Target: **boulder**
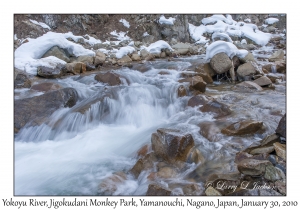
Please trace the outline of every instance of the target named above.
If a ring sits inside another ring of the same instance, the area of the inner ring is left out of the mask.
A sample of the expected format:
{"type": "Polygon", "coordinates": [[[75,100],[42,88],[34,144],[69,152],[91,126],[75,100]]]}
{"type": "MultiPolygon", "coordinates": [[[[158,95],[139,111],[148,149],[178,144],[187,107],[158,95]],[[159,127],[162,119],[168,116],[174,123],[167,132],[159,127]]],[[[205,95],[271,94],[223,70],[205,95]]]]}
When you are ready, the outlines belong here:
{"type": "Polygon", "coordinates": [[[236,68],[237,67],[240,65],[240,59],[236,56],[235,55],[232,59],[233,66],[236,68]]]}
{"type": "Polygon", "coordinates": [[[248,159],[247,159],[245,159],[243,160],[237,164],[237,167],[240,172],[246,175],[255,176],[257,176],[264,175],[266,171],[266,167],[269,166],[273,166],[271,162],[267,160],[248,159]]]}
{"type": "Polygon", "coordinates": [[[97,50],[95,59],[94,64],[96,66],[103,65],[105,63],[106,57],[106,55],[102,52],[98,51],[97,50]]]}
{"type": "Polygon", "coordinates": [[[171,195],[171,191],[157,184],[149,184],[148,189],[146,193],[147,196],[169,196],[171,195]]]}
{"type": "Polygon", "coordinates": [[[197,75],[202,77],[204,81],[208,84],[212,84],[213,82],[212,76],[210,76],[215,74],[211,68],[209,64],[205,64],[204,66],[200,66],[195,69],[195,71],[197,75]],[[204,68],[205,67],[207,68],[204,68]]]}
{"type": "Polygon", "coordinates": [[[211,77],[216,75],[217,74],[211,66],[210,63],[205,63],[203,67],[203,70],[211,76],[211,77]]]}
{"type": "Polygon", "coordinates": [[[267,76],[263,76],[259,78],[253,81],[253,82],[262,87],[265,86],[267,86],[273,83],[272,82],[267,76]]]}
{"type": "Polygon", "coordinates": [[[55,83],[45,82],[43,83],[36,84],[31,87],[31,90],[39,91],[42,92],[46,92],[60,89],[63,88],[59,85],[55,83]]]}
{"type": "Polygon", "coordinates": [[[141,57],[144,59],[150,55],[150,54],[146,49],[142,49],[140,52],[141,57]]]}
{"type": "Polygon", "coordinates": [[[285,144],[281,144],[278,142],[277,142],[273,144],[277,155],[283,159],[284,160],[286,160],[286,146],[285,144]]]}
{"type": "Polygon", "coordinates": [[[30,98],[15,100],[14,105],[14,132],[16,133],[27,124],[31,126],[39,125],[44,122],[50,115],[58,109],[64,107],[73,107],[76,103],[78,98],[78,94],[76,90],[72,88],[66,88],[58,90],[49,92],[42,95],[37,96],[30,98]]]}
{"type": "Polygon", "coordinates": [[[157,177],[165,179],[172,178],[173,178],[177,176],[177,174],[176,170],[172,167],[165,166],[167,167],[163,167],[159,169],[156,175],[157,177]]]}
{"type": "Polygon", "coordinates": [[[205,83],[203,79],[201,79],[203,78],[199,76],[195,76],[191,78],[188,78],[177,81],[181,83],[185,82],[189,82],[190,84],[190,88],[196,90],[200,91],[200,92],[204,93],[206,88],[206,81],[205,83]]]}
{"type": "Polygon", "coordinates": [[[164,51],[160,53],[160,58],[166,58],[167,54],[166,56],[166,51],[165,53],[164,51]]]}
{"type": "Polygon", "coordinates": [[[15,69],[14,72],[14,87],[15,89],[24,88],[30,88],[31,86],[31,81],[28,76],[24,71],[18,70],[15,69]]]}
{"type": "Polygon", "coordinates": [[[277,81],[275,80],[282,79],[282,77],[278,75],[270,73],[270,74],[265,75],[273,82],[271,83],[275,83],[277,81]]]}
{"type": "Polygon", "coordinates": [[[185,55],[189,52],[189,50],[190,46],[191,48],[190,44],[182,43],[178,43],[172,46],[172,48],[178,53],[176,54],[185,55]]]}
{"type": "Polygon", "coordinates": [[[286,177],[283,171],[278,168],[273,166],[274,165],[268,165],[266,168],[266,170],[264,176],[265,179],[270,180],[274,182],[278,180],[281,180],[286,178],[286,177]]]}
{"type": "Polygon", "coordinates": [[[210,61],[210,64],[212,68],[217,74],[221,74],[228,71],[231,68],[232,64],[231,60],[230,59],[227,55],[226,53],[222,52],[223,53],[219,53],[215,55],[214,55],[210,61]]]}
{"type": "Polygon", "coordinates": [[[120,85],[121,83],[120,76],[117,74],[112,72],[108,72],[104,74],[102,73],[98,74],[95,76],[95,80],[97,80],[99,82],[106,83],[111,86],[112,86],[120,85]]]}
{"type": "Polygon", "coordinates": [[[189,100],[187,105],[193,107],[206,104],[208,102],[211,100],[213,100],[205,95],[197,95],[192,97],[189,100]]]}
{"type": "Polygon", "coordinates": [[[154,162],[157,161],[157,160],[153,152],[147,154],[143,157],[138,160],[130,171],[135,177],[137,179],[142,171],[150,169],[154,167],[154,162]]]}
{"type": "Polygon", "coordinates": [[[283,60],[284,58],[284,51],[280,49],[280,50],[277,51],[270,56],[268,60],[271,62],[280,61],[278,60],[283,60]]]}
{"type": "Polygon", "coordinates": [[[198,164],[200,163],[204,163],[205,159],[201,153],[198,148],[194,147],[192,148],[191,148],[187,156],[187,161],[185,162],[198,164]]]}
{"type": "Polygon", "coordinates": [[[72,63],[74,62],[77,63],[75,62],[80,62],[85,64],[88,65],[86,64],[93,65],[94,63],[94,57],[92,56],[81,56],[77,57],[74,61],[72,61],[72,63]]]}
{"type": "Polygon", "coordinates": [[[184,162],[187,160],[190,149],[194,146],[194,142],[193,138],[190,134],[184,135],[180,134],[179,131],[175,130],[165,129],[159,129],[158,128],[157,133],[153,133],[151,138],[152,148],[154,152],[155,155],[159,158],[165,161],[172,163],[177,161],[181,161],[184,162]]]}
{"type": "Polygon", "coordinates": [[[286,195],[286,181],[282,181],[278,180],[275,182],[275,185],[277,189],[281,194],[286,195]]]}
{"type": "Polygon", "coordinates": [[[209,112],[213,113],[214,117],[217,118],[226,116],[231,114],[232,112],[229,107],[229,106],[223,103],[219,102],[216,100],[212,100],[208,102],[201,107],[200,108],[201,111],[204,112],[209,112]]]}
{"type": "Polygon", "coordinates": [[[221,130],[216,124],[217,123],[211,122],[203,122],[199,124],[200,130],[199,132],[200,134],[211,142],[216,142],[222,139],[221,130]]]}
{"type": "Polygon", "coordinates": [[[66,75],[67,71],[65,65],[59,64],[57,64],[54,68],[50,68],[45,66],[39,66],[37,69],[37,74],[42,77],[47,78],[57,78],[66,75]]]}
{"type": "Polygon", "coordinates": [[[61,48],[57,46],[54,46],[48,50],[42,57],[43,58],[51,56],[54,56],[68,63],[69,61],[70,63],[70,58],[69,58],[70,56],[68,52],[61,48]]]}
{"type": "Polygon", "coordinates": [[[232,136],[237,135],[241,135],[252,134],[260,130],[263,126],[263,122],[260,122],[252,120],[245,120],[238,122],[234,123],[223,129],[220,131],[224,134],[232,136]]]}
{"type": "Polygon", "coordinates": [[[242,82],[234,86],[232,89],[236,91],[246,92],[250,92],[261,91],[264,90],[258,85],[257,84],[250,81],[246,81],[242,82]]]}
{"type": "Polygon", "coordinates": [[[276,72],[281,73],[286,73],[286,62],[281,60],[277,61],[275,61],[276,71],[276,72]]]}
{"type": "Polygon", "coordinates": [[[252,53],[249,52],[244,58],[240,58],[240,60],[242,63],[255,62],[256,62],[256,61],[252,53]]]}
{"type": "Polygon", "coordinates": [[[71,63],[67,63],[66,66],[67,73],[71,73],[77,75],[75,74],[85,73],[87,69],[87,67],[85,63],[81,62],[75,62],[71,63]]]}
{"type": "Polygon", "coordinates": [[[127,55],[124,56],[120,59],[117,61],[117,64],[121,66],[127,63],[132,62],[132,59],[127,55]]]}
{"type": "Polygon", "coordinates": [[[285,138],[286,138],[286,113],[281,119],[279,122],[278,126],[276,130],[276,133],[285,138]]]}
{"type": "Polygon", "coordinates": [[[255,69],[254,65],[250,62],[243,64],[238,67],[237,71],[237,75],[240,77],[244,79],[247,76],[252,76],[256,74],[257,73],[256,71],[256,67],[255,69]]]}
{"type": "Polygon", "coordinates": [[[140,56],[136,53],[134,55],[133,53],[131,57],[132,61],[140,61],[141,60],[140,56]]]}
{"type": "Polygon", "coordinates": [[[177,90],[177,93],[178,97],[182,97],[187,96],[187,92],[184,86],[182,85],[180,85],[177,90]]]}

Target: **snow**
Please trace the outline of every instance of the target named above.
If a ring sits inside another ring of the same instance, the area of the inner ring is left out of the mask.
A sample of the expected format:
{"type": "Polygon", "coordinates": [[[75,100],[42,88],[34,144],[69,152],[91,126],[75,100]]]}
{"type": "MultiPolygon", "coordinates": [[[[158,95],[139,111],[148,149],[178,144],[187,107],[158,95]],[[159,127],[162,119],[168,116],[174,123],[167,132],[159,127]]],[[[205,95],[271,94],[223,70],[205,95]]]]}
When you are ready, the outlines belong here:
{"type": "Polygon", "coordinates": [[[18,40],[17,35],[18,34],[14,34],[14,40],[18,40]]]}
{"type": "Polygon", "coordinates": [[[244,39],[242,39],[241,42],[241,44],[247,44],[247,41],[244,39]]]}
{"type": "Polygon", "coordinates": [[[54,46],[57,46],[66,50],[72,55],[76,56],[89,55],[93,56],[96,54],[92,51],[87,49],[80,45],[67,40],[67,38],[71,38],[74,40],[80,39],[80,36],[74,36],[71,32],[67,33],[55,33],[50,31],[42,36],[35,39],[28,39],[29,42],[23,44],[18,48],[16,50],[14,55],[14,59],[15,67],[19,69],[35,75],[37,74],[37,67],[42,65],[47,67],[54,68],[56,64],[60,63],[64,65],[65,62],[57,58],[52,56],[45,58],[41,58],[48,50],[54,46]]]}
{"type": "Polygon", "coordinates": [[[126,55],[133,53],[135,50],[136,49],[130,46],[127,46],[125,47],[120,48],[116,54],[116,57],[119,59],[125,56],[126,55]]]}
{"type": "Polygon", "coordinates": [[[162,40],[160,40],[158,41],[153,43],[147,47],[146,46],[146,50],[150,53],[154,54],[158,54],[161,53],[161,49],[168,49],[172,51],[173,51],[173,50],[170,45],[166,42],[162,40]]]}
{"type": "Polygon", "coordinates": [[[248,18],[244,20],[244,22],[251,23],[251,19],[248,18]]]}
{"type": "Polygon", "coordinates": [[[119,32],[116,32],[116,30],[110,33],[110,34],[114,36],[116,36],[114,37],[120,41],[128,40],[132,40],[125,34],[127,33],[120,31],[122,32],[117,33],[119,32]]]}
{"type": "Polygon", "coordinates": [[[167,19],[167,17],[166,19],[164,15],[162,15],[159,20],[159,23],[162,24],[170,25],[174,25],[175,18],[170,17],[170,18],[167,19]]]}
{"type": "Polygon", "coordinates": [[[265,20],[265,23],[270,25],[274,24],[274,23],[279,21],[279,19],[275,18],[269,18],[265,20]]]}
{"type": "Polygon", "coordinates": [[[236,56],[240,58],[244,58],[248,53],[248,51],[246,50],[240,50],[233,44],[228,42],[222,41],[216,41],[209,45],[206,50],[206,60],[208,61],[215,55],[222,52],[226,53],[229,56],[227,57],[233,58],[233,56],[236,56]]]}
{"type": "Polygon", "coordinates": [[[148,32],[144,32],[143,37],[150,35],[148,33],[148,32]]]}
{"type": "Polygon", "coordinates": [[[119,22],[121,22],[125,27],[130,28],[130,26],[129,22],[124,19],[120,19],[119,22]]]}
{"type": "Polygon", "coordinates": [[[196,43],[207,43],[209,40],[202,36],[206,33],[219,33],[226,34],[230,36],[239,37],[246,37],[250,39],[259,45],[263,46],[267,44],[271,38],[271,34],[260,31],[256,25],[254,24],[242,22],[237,22],[232,19],[231,15],[227,15],[226,17],[222,15],[214,15],[207,18],[202,19],[202,23],[199,27],[189,23],[189,30],[190,36],[194,39],[196,43]]]}
{"type": "Polygon", "coordinates": [[[233,42],[231,38],[230,38],[228,34],[224,33],[215,32],[214,34],[213,32],[212,39],[214,42],[215,38],[220,38],[222,40],[226,39],[228,41],[232,43],[233,42]]]}
{"type": "Polygon", "coordinates": [[[42,27],[46,29],[51,30],[51,29],[47,24],[40,22],[36,22],[38,21],[32,20],[30,19],[31,22],[42,27]]]}
{"type": "Polygon", "coordinates": [[[110,51],[104,48],[99,48],[101,49],[96,50],[103,53],[107,55],[109,52],[110,51]]]}
{"type": "Polygon", "coordinates": [[[101,40],[96,39],[93,37],[88,35],[88,34],[84,35],[90,38],[89,39],[85,39],[83,40],[93,46],[94,45],[98,43],[102,43],[101,40]]]}

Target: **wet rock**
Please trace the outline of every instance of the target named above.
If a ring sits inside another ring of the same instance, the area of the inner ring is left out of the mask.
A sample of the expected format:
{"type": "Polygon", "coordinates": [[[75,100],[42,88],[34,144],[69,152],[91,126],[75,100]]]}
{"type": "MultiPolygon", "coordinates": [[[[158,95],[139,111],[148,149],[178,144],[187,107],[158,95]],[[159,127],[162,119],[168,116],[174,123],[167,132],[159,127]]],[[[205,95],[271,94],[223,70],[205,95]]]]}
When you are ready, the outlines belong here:
{"type": "Polygon", "coordinates": [[[214,188],[210,186],[205,190],[205,194],[208,196],[222,196],[222,195],[219,191],[214,188]]]}
{"type": "Polygon", "coordinates": [[[131,57],[132,61],[140,61],[141,59],[141,58],[136,52],[134,55],[133,53],[131,57]]]}
{"type": "Polygon", "coordinates": [[[154,167],[154,162],[158,161],[157,160],[153,152],[150,153],[145,155],[145,157],[139,159],[130,171],[135,177],[135,178],[139,178],[138,177],[142,171],[150,169],[154,167]]]}
{"type": "Polygon", "coordinates": [[[279,122],[278,126],[276,130],[276,133],[285,138],[286,138],[286,113],[281,119],[279,122]]]}
{"type": "Polygon", "coordinates": [[[197,164],[200,163],[204,163],[205,159],[201,153],[198,148],[194,147],[192,148],[191,148],[187,156],[187,162],[189,163],[193,163],[197,164]]]}
{"type": "Polygon", "coordinates": [[[146,155],[149,151],[150,146],[149,145],[145,145],[143,146],[139,149],[137,153],[138,157],[145,157],[146,155]]]}
{"type": "Polygon", "coordinates": [[[190,84],[190,88],[195,89],[193,90],[197,90],[203,93],[205,92],[206,86],[206,81],[205,83],[203,79],[201,79],[203,78],[199,76],[195,76],[191,78],[188,78],[177,81],[181,83],[185,82],[189,82],[190,84]]]}
{"type": "Polygon", "coordinates": [[[121,83],[120,76],[117,74],[112,72],[108,72],[104,74],[101,74],[103,73],[98,74],[95,76],[95,80],[99,81],[100,82],[106,83],[111,86],[113,86],[120,85],[121,83]]]}
{"type": "Polygon", "coordinates": [[[257,176],[264,175],[267,166],[273,166],[271,162],[266,160],[247,159],[246,159],[240,161],[237,166],[238,170],[242,173],[246,175],[255,176],[257,176]]]}
{"type": "Polygon", "coordinates": [[[237,135],[241,135],[252,134],[260,130],[263,126],[263,122],[260,122],[252,120],[245,120],[238,122],[234,123],[223,129],[220,131],[224,134],[232,136],[237,135]]]}
{"type": "Polygon", "coordinates": [[[194,183],[190,184],[184,184],[186,185],[182,186],[182,190],[185,196],[192,196],[201,195],[203,190],[198,184],[194,183]]]}
{"type": "Polygon", "coordinates": [[[178,97],[182,97],[187,96],[187,92],[184,86],[182,85],[181,84],[178,88],[177,93],[178,97]]]}
{"type": "Polygon", "coordinates": [[[280,61],[275,61],[276,69],[277,72],[280,73],[286,73],[286,62],[284,61],[278,60],[280,61]]]}
{"type": "Polygon", "coordinates": [[[268,165],[267,167],[266,165],[266,170],[264,176],[265,179],[270,180],[274,182],[277,180],[280,180],[285,179],[285,175],[283,171],[278,168],[273,166],[274,165],[268,165]]]}
{"type": "Polygon", "coordinates": [[[231,67],[232,64],[230,58],[226,55],[228,54],[221,52],[223,53],[219,53],[213,56],[211,60],[210,59],[210,64],[212,68],[217,74],[221,74],[228,71],[231,67]]]}
{"type": "Polygon", "coordinates": [[[219,102],[216,100],[212,100],[208,102],[201,107],[200,108],[201,111],[204,112],[211,112],[213,113],[215,118],[223,117],[231,114],[232,112],[229,107],[229,106],[223,103],[219,102]]]}
{"type": "Polygon", "coordinates": [[[221,130],[215,123],[211,122],[203,122],[199,124],[200,129],[199,133],[207,139],[212,142],[216,142],[222,139],[221,130]]]}
{"type": "Polygon", "coordinates": [[[235,161],[233,162],[237,163],[241,162],[243,160],[248,159],[253,157],[253,155],[249,154],[246,152],[242,152],[244,151],[237,153],[235,157],[235,161]]]}
{"type": "Polygon", "coordinates": [[[253,149],[250,151],[250,154],[254,155],[267,153],[268,154],[274,151],[274,146],[264,146],[266,147],[261,147],[253,149]]]}
{"type": "Polygon", "coordinates": [[[30,88],[31,86],[31,81],[28,76],[24,71],[18,70],[15,69],[14,72],[14,87],[15,89],[26,88],[30,88]]]}
{"type": "Polygon", "coordinates": [[[284,56],[284,51],[280,49],[281,50],[276,51],[275,53],[270,56],[268,60],[271,62],[280,61],[278,60],[283,60],[284,56]]]}
{"type": "Polygon", "coordinates": [[[158,128],[157,133],[153,133],[151,139],[152,144],[152,148],[154,152],[157,157],[171,163],[178,161],[182,161],[185,162],[189,153],[190,149],[194,146],[194,142],[193,138],[190,134],[184,135],[180,134],[179,132],[175,130],[163,129],[159,129],[158,128]]]}
{"type": "Polygon", "coordinates": [[[153,61],[155,58],[156,57],[151,54],[148,55],[148,56],[144,58],[146,61],[153,61]]]}
{"type": "Polygon", "coordinates": [[[275,185],[277,189],[282,195],[286,195],[286,182],[284,181],[277,180],[275,183],[275,185]]]}
{"type": "Polygon", "coordinates": [[[272,189],[241,189],[243,190],[236,191],[232,193],[227,194],[227,196],[280,196],[281,194],[276,191],[272,189]]]}
{"type": "Polygon", "coordinates": [[[252,63],[250,62],[243,64],[238,67],[237,71],[237,75],[242,78],[246,77],[247,76],[251,76],[256,74],[256,70],[252,63]]]}
{"type": "Polygon", "coordinates": [[[124,56],[120,59],[117,61],[117,64],[121,66],[127,63],[133,62],[132,61],[132,59],[127,55],[124,56]]]}
{"type": "Polygon", "coordinates": [[[147,196],[169,196],[171,195],[171,191],[162,187],[163,186],[159,186],[158,184],[149,184],[148,189],[146,193],[147,196]]]}
{"type": "Polygon", "coordinates": [[[68,73],[76,74],[85,73],[87,69],[87,67],[85,63],[81,62],[74,62],[72,63],[68,63],[66,64],[66,68],[68,73]]]}
{"type": "Polygon", "coordinates": [[[176,177],[177,173],[175,169],[172,167],[167,167],[169,166],[160,168],[158,172],[157,173],[157,177],[163,178],[165,179],[169,178],[173,178],[176,177]]]}
{"type": "Polygon", "coordinates": [[[246,81],[242,82],[234,86],[232,89],[236,91],[247,92],[252,92],[261,91],[263,90],[260,86],[255,83],[249,81],[246,81]]]}
{"type": "Polygon", "coordinates": [[[44,122],[50,115],[58,109],[64,107],[72,107],[76,104],[78,97],[77,91],[72,88],[65,88],[58,90],[49,92],[39,96],[17,100],[15,100],[14,107],[14,129],[15,133],[17,132],[27,124],[32,126],[39,125],[44,122]]]}
{"type": "Polygon", "coordinates": [[[190,98],[187,105],[193,107],[206,104],[207,103],[211,100],[212,100],[212,99],[205,95],[195,95],[197,96],[192,96],[194,97],[190,98]]]}
{"type": "Polygon", "coordinates": [[[96,66],[102,65],[104,64],[106,59],[106,55],[103,53],[99,51],[98,52],[97,50],[95,59],[94,64],[96,66]]]}
{"type": "Polygon", "coordinates": [[[273,83],[275,83],[277,79],[282,79],[282,77],[278,75],[272,74],[271,73],[266,75],[272,82],[273,83]]]}
{"type": "Polygon", "coordinates": [[[268,85],[272,84],[272,82],[268,77],[264,76],[263,76],[259,78],[253,81],[253,82],[262,87],[264,86],[268,86],[268,85]]]}
{"type": "Polygon", "coordinates": [[[106,178],[99,184],[98,188],[98,192],[100,195],[104,195],[109,196],[107,195],[112,195],[117,191],[118,187],[119,186],[127,180],[126,174],[123,172],[118,172],[106,178]]]}
{"type": "Polygon", "coordinates": [[[211,66],[210,63],[205,63],[203,67],[203,70],[211,76],[215,76],[217,74],[211,66]]]}
{"type": "Polygon", "coordinates": [[[237,67],[240,65],[240,61],[238,57],[236,56],[235,55],[232,59],[233,66],[236,68],[237,67]]]}
{"type": "Polygon", "coordinates": [[[70,58],[69,58],[70,56],[68,52],[61,48],[57,46],[55,46],[51,48],[41,57],[43,58],[47,57],[52,56],[56,57],[68,63],[69,61],[70,63],[70,58]]]}
{"type": "Polygon", "coordinates": [[[59,85],[54,83],[46,82],[44,83],[42,83],[34,85],[31,88],[31,90],[37,90],[35,91],[46,92],[60,89],[63,88],[59,85]]]}
{"type": "Polygon", "coordinates": [[[54,67],[55,68],[51,68],[44,66],[39,66],[37,69],[37,74],[42,77],[47,78],[57,78],[65,75],[66,74],[66,70],[65,65],[59,64],[54,67]]]}
{"type": "Polygon", "coordinates": [[[281,144],[277,142],[273,144],[275,148],[276,154],[284,160],[286,160],[286,146],[285,144],[281,144]]]}

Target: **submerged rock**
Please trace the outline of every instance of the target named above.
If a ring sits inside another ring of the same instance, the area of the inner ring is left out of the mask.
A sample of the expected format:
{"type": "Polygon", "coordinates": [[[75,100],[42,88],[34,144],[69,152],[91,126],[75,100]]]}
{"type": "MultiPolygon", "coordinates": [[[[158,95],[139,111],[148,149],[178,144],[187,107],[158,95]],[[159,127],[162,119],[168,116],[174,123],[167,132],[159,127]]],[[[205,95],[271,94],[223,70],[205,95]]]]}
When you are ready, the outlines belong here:
{"type": "Polygon", "coordinates": [[[232,112],[229,107],[229,106],[223,103],[219,102],[216,100],[212,100],[208,102],[201,107],[200,108],[201,111],[204,112],[211,112],[213,113],[215,118],[223,117],[231,114],[232,112]]]}
{"type": "Polygon", "coordinates": [[[42,92],[46,92],[60,89],[63,88],[59,85],[55,83],[45,82],[44,83],[36,84],[31,87],[31,90],[41,91],[42,92]]]}
{"type": "Polygon", "coordinates": [[[261,91],[263,90],[260,86],[253,82],[249,81],[246,81],[242,82],[234,86],[232,89],[236,91],[246,92],[250,92],[261,91]]]}
{"type": "Polygon", "coordinates": [[[195,76],[191,78],[188,78],[177,81],[181,83],[185,82],[189,82],[191,90],[192,89],[197,90],[203,93],[205,92],[206,86],[206,81],[205,83],[203,79],[201,79],[203,78],[199,76],[195,76]]]}
{"type": "Polygon", "coordinates": [[[28,76],[25,72],[17,69],[15,69],[14,72],[14,87],[15,89],[26,88],[30,88],[31,86],[31,81],[28,76]]]}
{"type": "Polygon", "coordinates": [[[260,130],[263,126],[263,122],[260,122],[252,120],[246,120],[242,121],[234,123],[223,129],[222,128],[222,133],[228,135],[241,135],[252,134],[260,130]]]}
{"type": "Polygon", "coordinates": [[[268,60],[271,62],[273,62],[281,60],[284,58],[284,51],[280,49],[281,50],[276,51],[275,53],[270,56],[268,60]]]}
{"type": "Polygon", "coordinates": [[[120,76],[118,74],[110,72],[108,72],[104,74],[102,73],[98,74],[95,76],[95,80],[99,81],[100,82],[106,83],[111,86],[113,86],[120,85],[121,83],[120,76]]]}

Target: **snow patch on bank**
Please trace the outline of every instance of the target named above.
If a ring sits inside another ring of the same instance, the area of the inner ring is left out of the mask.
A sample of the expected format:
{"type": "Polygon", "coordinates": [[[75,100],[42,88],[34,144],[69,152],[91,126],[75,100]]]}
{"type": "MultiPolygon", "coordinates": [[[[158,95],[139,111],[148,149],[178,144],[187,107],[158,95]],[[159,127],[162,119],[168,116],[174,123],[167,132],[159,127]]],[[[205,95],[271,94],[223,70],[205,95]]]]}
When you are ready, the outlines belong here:
{"type": "Polygon", "coordinates": [[[125,56],[126,55],[133,53],[135,50],[136,49],[130,46],[127,46],[125,47],[120,48],[116,54],[116,57],[119,59],[125,56]]]}
{"type": "Polygon", "coordinates": [[[119,32],[116,32],[116,30],[110,33],[110,34],[114,36],[116,36],[114,37],[120,41],[129,40],[131,40],[130,37],[129,38],[126,34],[126,32],[121,32],[123,31],[119,32]]]}
{"type": "Polygon", "coordinates": [[[162,15],[159,20],[160,25],[161,24],[170,25],[174,25],[175,18],[169,17],[171,18],[166,18],[164,17],[166,16],[162,15]]]}
{"type": "Polygon", "coordinates": [[[38,22],[34,20],[32,20],[30,19],[31,22],[42,27],[43,28],[50,30],[52,29],[46,24],[42,22],[38,22]]]}
{"type": "Polygon", "coordinates": [[[216,41],[209,45],[206,50],[206,60],[208,61],[215,55],[222,52],[226,53],[228,56],[228,57],[232,58],[235,56],[239,57],[240,58],[244,58],[248,53],[248,51],[246,50],[240,50],[233,44],[228,42],[222,41],[216,41]]]}
{"type": "Polygon", "coordinates": [[[279,19],[275,18],[267,18],[265,21],[266,24],[271,25],[279,21],[279,19]]]}
{"type": "Polygon", "coordinates": [[[41,58],[48,50],[54,46],[57,46],[66,50],[67,50],[70,55],[78,56],[89,55],[93,56],[96,54],[92,51],[87,49],[80,45],[67,40],[67,38],[71,38],[75,41],[84,37],[78,36],[74,36],[71,32],[67,33],[60,33],[48,32],[42,36],[35,39],[28,38],[28,42],[23,44],[18,48],[17,48],[15,52],[14,58],[15,67],[28,73],[36,75],[38,66],[45,66],[53,68],[59,63],[64,64],[65,62],[55,57],[51,56],[47,58],[41,58]]]}
{"type": "Polygon", "coordinates": [[[226,34],[230,36],[236,36],[241,38],[244,37],[249,38],[257,44],[263,46],[267,44],[272,36],[271,34],[260,31],[256,25],[254,24],[242,22],[237,22],[232,19],[231,15],[227,15],[225,18],[223,15],[214,15],[207,18],[202,19],[202,23],[199,27],[189,23],[189,32],[191,36],[197,43],[204,44],[210,41],[203,36],[206,33],[212,34],[213,33],[219,33],[226,34]]]}
{"type": "Polygon", "coordinates": [[[124,19],[120,19],[119,22],[121,22],[125,27],[130,28],[130,26],[129,22],[124,19]]]}

